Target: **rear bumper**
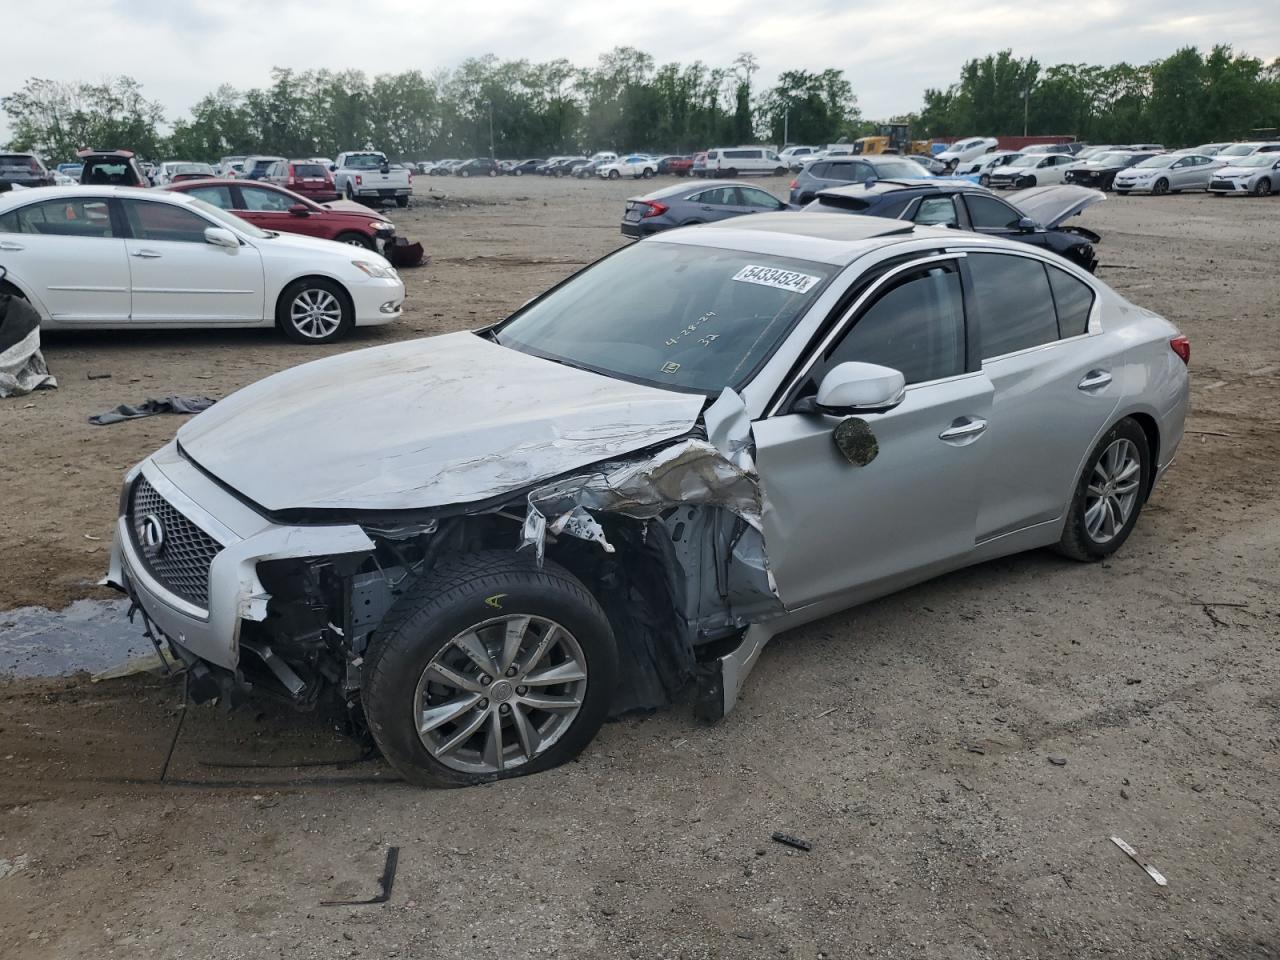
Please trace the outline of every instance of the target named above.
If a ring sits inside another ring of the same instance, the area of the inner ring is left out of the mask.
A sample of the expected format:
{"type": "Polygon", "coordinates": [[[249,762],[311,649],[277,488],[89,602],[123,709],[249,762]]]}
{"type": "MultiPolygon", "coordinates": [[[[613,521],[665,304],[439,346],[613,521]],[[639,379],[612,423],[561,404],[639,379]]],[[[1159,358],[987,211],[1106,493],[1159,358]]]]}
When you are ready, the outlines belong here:
{"type": "Polygon", "coordinates": [[[654,224],[642,222],[630,222],[623,220],[620,226],[620,231],[623,236],[635,239],[640,239],[658,232],[667,228],[668,224],[654,224]]]}
{"type": "Polygon", "coordinates": [[[273,524],[237,499],[180,455],[172,442],[126,474],[106,582],[129,594],[167,639],[199,659],[233,671],[239,662],[242,622],[264,620],[269,595],[257,576],[257,564],[263,560],[366,552],[374,546],[361,528],[354,525],[293,527],[273,524]],[[130,489],[141,474],[176,510],[223,546],[210,564],[208,578],[208,609],[202,609],[174,593],[147,572],[130,531],[127,507],[130,489]]]}

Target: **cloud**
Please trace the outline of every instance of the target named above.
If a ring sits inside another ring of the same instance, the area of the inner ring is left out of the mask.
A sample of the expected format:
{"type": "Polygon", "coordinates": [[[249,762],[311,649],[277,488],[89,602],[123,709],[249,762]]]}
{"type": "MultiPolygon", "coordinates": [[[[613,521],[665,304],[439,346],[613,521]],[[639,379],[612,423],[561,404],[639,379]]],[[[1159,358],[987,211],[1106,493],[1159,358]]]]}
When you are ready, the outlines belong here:
{"type": "MultiPolygon", "coordinates": [[[[485,0],[484,5],[413,0],[185,0],[176,4],[144,0],[56,0],[57,15],[4,16],[5,53],[0,59],[0,93],[13,92],[29,77],[94,81],[122,72],[137,78],[173,120],[222,82],[249,88],[267,83],[271,67],[361,69],[371,74],[419,68],[427,74],[484,54],[541,61],[561,57],[585,66],[616,45],[639,46],[659,63],[696,60],[727,67],[738,53],[751,50],[759,60],[757,83],[769,83],[783,69],[840,67],[851,80],[865,117],[880,119],[918,108],[923,90],[953,83],[963,61],[1007,47],[1045,62],[1147,62],[1188,44],[1205,48],[1222,41],[1267,60],[1280,55],[1280,20],[1274,17],[1274,0],[1241,0],[1206,17],[1203,3],[1186,0],[1083,0],[1054,4],[994,0],[982,4],[915,0],[789,0],[720,0],[706,6],[682,0],[648,0],[640,4],[569,0],[543,4],[520,0],[485,0]]],[[[8,133],[0,116],[0,141],[8,133]]]]}

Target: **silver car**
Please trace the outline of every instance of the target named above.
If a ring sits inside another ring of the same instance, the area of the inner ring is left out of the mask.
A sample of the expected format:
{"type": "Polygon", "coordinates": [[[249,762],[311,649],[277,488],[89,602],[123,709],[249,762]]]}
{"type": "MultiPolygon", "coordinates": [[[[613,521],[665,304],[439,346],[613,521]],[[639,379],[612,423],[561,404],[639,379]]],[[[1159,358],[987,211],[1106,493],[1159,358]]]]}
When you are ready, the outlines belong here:
{"type": "Polygon", "coordinates": [[[1250,194],[1257,196],[1267,196],[1280,191],[1280,152],[1257,152],[1249,156],[1232,160],[1227,165],[1219,164],[1208,186],[1209,192],[1221,195],[1235,194],[1239,195],[1250,194]]]}
{"type": "Polygon", "coordinates": [[[1116,193],[1122,195],[1133,192],[1148,192],[1154,196],[1166,195],[1191,190],[1207,190],[1213,173],[1225,165],[1223,161],[1208,155],[1193,153],[1163,154],[1150,157],[1116,174],[1112,185],[1116,193]]]}
{"type": "Polygon", "coordinates": [[[962,566],[1043,546],[1084,562],[1104,559],[1124,543],[1184,433],[1189,345],[1172,325],[1060,257],[1025,244],[891,219],[781,212],[669,231],[609,255],[491,327],[336,355],[271,376],[217,403],[125,477],[108,580],[136,600],[148,629],[186,664],[192,697],[233,699],[250,686],[306,706],[337,697],[357,713],[388,760],[412,783],[459,786],[548,769],[582,751],[608,715],[668,703],[691,687],[699,715],[716,719],[732,708],[765,643],[781,631],[962,566]]]}

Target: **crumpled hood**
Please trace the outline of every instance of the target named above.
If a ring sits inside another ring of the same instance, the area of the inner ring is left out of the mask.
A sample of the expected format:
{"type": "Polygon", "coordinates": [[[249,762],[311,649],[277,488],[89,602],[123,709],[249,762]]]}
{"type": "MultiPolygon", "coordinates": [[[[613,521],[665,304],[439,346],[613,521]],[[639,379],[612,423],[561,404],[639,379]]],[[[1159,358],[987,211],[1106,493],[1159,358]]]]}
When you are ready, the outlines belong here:
{"type": "Polygon", "coordinates": [[[682,435],[694,426],[706,398],[617,380],[515,351],[470,333],[462,332],[335,355],[275,374],[228,397],[184,425],[177,435],[182,448],[196,463],[247,498],[271,511],[307,508],[373,510],[419,509],[487,500],[543,480],[682,435]]]}
{"type": "Polygon", "coordinates": [[[1008,197],[1010,203],[1045,228],[1051,230],[1094,203],[1105,201],[1107,197],[1102,191],[1082,186],[1064,184],[1039,186],[1017,191],[1008,197]]]}

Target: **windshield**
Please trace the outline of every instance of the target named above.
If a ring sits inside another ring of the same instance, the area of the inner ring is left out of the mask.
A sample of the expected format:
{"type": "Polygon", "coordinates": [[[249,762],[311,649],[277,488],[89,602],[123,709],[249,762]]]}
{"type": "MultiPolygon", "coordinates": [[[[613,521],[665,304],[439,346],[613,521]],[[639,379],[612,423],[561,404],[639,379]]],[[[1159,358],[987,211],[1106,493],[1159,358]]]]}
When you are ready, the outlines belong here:
{"type": "Polygon", "coordinates": [[[1272,162],[1280,160],[1280,154],[1266,153],[1268,154],[1257,153],[1231,163],[1231,166],[1252,168],[1253,167],[1265,167],[1270,166],[1272,162]]]}
{"type": "Polygon", "coordinates": [[[797,318],[812,304],[838,268],[825,264],[761,254],[665,242],[646,242],[630,246],[586,269],[506,322],[496,333],[497,342],[514,349],[603,373],[668,388],[716,395],[727,386],[740,386],[783,339],[797,318]]]}
{"type": "Polygon", "coordinates": [[[1037,155],[1028,154],[1021,156],[1007,164],[1008,166],[1021,168],[1030,167],[1034,167],[1044,157],[1037,155]]]}
{"type": "Polygon", "coordinates": [[[1135,165],[1135,168],[1162,168],[1169,167],[1181,157],[1170,155],[1163,155],[1148,158],[1135,165]]]}
{"type": "Polygon", "coordinates": [[[1248,156],[1255,152],[1257,148],[1249,144],[1233,144],[1220,151],[1220,156],[1248,156]]]}
{"type": "Polygon", "coordinates": [[[184,174],[197,173],[201,174],[212,175],[213,171],[211,165],[200,163],[182,163],[171,166],[171,174],[184,174]]]}
{"type": "Polygon", "coordinates": [[[874,166],[876,177],[880,179],[901,178],[929,178],[931,173],[916,161],[904,158],[900,160],[876,163],[874,166]]]}
{"type": "Polygon", "coordinates": [[[257,239],[269,239],[271,234],[230,213],[196,197],[188,195],[188,199],[191,205],[207,216],[250,237],[257,239]]]}
{"type": "Polygon", "coordinates": [[[1097,156],[1090,158],[1090,162],[1106,166],[1113,165],[1127,165],[1130,161],[1131,154],[1116,152],[1108,152],[1097,156]]]}

